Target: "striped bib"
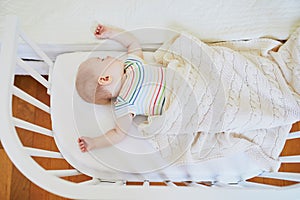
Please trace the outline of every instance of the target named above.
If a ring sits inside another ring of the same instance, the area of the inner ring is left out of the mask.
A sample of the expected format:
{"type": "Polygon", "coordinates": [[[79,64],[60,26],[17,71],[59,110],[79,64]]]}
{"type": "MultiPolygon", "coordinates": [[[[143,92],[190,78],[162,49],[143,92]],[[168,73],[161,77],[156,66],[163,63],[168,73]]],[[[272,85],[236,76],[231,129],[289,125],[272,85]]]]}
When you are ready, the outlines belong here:
{"type": "Polygon", "coordinates": [[[124,66],[126,78],[118,96],[115,103],[115,111],[116,117],[120,117],[130,113],[134,115],[144,115],[148,116],[157,115],[161,115],[163,111],[163,107],[165,102],[165,86],[166,88],[165,68],[158,66],[145,65],[142,59],[134,56],[129,56],[125,62],[125,66],[124,66]]]}

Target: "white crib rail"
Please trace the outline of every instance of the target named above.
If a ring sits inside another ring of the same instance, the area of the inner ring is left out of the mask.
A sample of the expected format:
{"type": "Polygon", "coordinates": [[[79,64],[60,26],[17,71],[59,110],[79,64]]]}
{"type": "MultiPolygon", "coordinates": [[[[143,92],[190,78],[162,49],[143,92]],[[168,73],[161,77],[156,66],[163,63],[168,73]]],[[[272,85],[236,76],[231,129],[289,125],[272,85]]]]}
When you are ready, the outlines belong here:
{"type": "MultiPolygon", "coordinates": [[[[187,199],[185,198],[194,199],[204,198],[217,199],[259,199],[263,198],[282,199],[294,199],[300,196],[300,185],[284,187],[271,186],[264,184],[245,181],[241,181],[240,183],[228,184],[217,182],[212,182],[208,184],[200,180],[199,182],[183,180],[180,184],[169,180],[162,180],[163,187],[151,183],[151,180],[146,180],[142,183],[128,186],[126,180],[114,181],[103,181],[96,178],[78,183],[76,183],[62,179],[61,177],[72,176],[76,176],[82,174],[75,169],[53,169],[47,170],[40,166],[32,157],[39,157],[53,159],[63,159],[63,156],[58,152],[23,145],[16,130],[16,127],[49,137],[53,136],[52,130],[31,123],[13,116],[12,109],[12,101],[13,95],[24,100],[30,104],[49,114],[50,114],[50,107],[31,96],[14,85],[14,69],[16,64],[20,65],[28,71],[30,75],[43,85],[49,91],[51,78],[47,80],[35,71],[21,59],[17,57],[17,39],[19,34],[49,66],[50,72],[54,63],[40,49],[36,44],[19,31],[17,17],[8,17],[6,27],[7,31],[3,41],[0,57],[0,120],[1,130],[0,135],[3,146],[11,160],[22,173],[35,184],[48,191],[67,198],[84,199],[187,199]]],[[[300,175],[295,173],[281,172],[274,173],[263,173],[259,177],[272,178],[300,182],[300,175]]],[[[279,159],[284,163],[300,163],[300,156],[284,156],[279,159]]],[[[299,132],[290,134],[289,139],[300,138],[299,132]]]]}
{"type": "MultiPolygon", "coordinates": [[[[22,60],[21,58],[17,57],[17,64],[21,67],[26,71],[34,78],[44,86],[49,89],[49,82],[44,78],[35,70],[22,60]]],[[[50,76],[52,75],[50,74],[49,74],[50,76]]]]}
{"type": "Polygon", "coordinates": [[[63,159],[63,156],[61,155],[62,154],[57,152],[44,150],[41,149],[28,147],[24,147],[24,148],[30,156],[39,157],[52,158],[56,158],[63,159]]]}
{"type": "Polygon", "coordinates": [[[287,139],[295,139],[300,138],[300,131],[296,131],[298,132],[294,132],[290,134],[289,135],[287,139]]]}
{"type": "Polygon", "coordinates": [[[53,135],[52,131],[42,127],[36,125],[20,119],[16,118],[13,117],[14,126],[17,127],[21,128],[38,133],[45,135],[50,136],[52,137],[53,135]]]}
{"type": "MultiPolygon", "coordinates": [[[[52,61],[30,38],[26,36],[26,34],[22,32],[21,28],[19,31],[19,33],[22,38],[34,51],[38,56],[40,56],[43,61],[47,64],[49,68],[48,72],[49,72],[48,82],[45,82],[39,74],[31,68],[30,72],[36,76],[37,80],[41,81],[42,84],[46,84],[45,86],[48,90],[47,91],[49,95],[50,93],[50,84],[49,86],[47,83],[51,83],[52,75],[53,68],[54,64],[52,61]]],[[[18,62],[21,61],[19,64],[21,64],[21,65],[26,71],[30,69],[27,67],[26,63],[22,62],[22,60],[18,58],[18,62]]]]}
{"type": "Polygon", "coordinates": [[[300,163],[300,156],[283,156],[279,158],[282,164],[283,163],[300,163]]]}
{"type": "Polygon", "coordinates": [[[22,99],[35,106],[44,111],[48,113],[50,113],[50,107],[41,102],[28,94],[17,87],[14,86],[13,89],[13,94],[21,99],[22,99]]]}

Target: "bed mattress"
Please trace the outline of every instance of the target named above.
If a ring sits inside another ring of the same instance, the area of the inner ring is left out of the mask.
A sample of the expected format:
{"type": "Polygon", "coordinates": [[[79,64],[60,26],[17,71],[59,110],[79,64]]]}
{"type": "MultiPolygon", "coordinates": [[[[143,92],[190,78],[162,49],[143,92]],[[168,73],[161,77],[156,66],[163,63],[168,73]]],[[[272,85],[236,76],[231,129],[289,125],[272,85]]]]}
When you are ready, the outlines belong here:
{"type": "MultiPolygon", "coordinates": [[[[63,54],[57,58],[52,76],[51,95],[51,114],[53,130],[56,143],[60,151],[68,162],[74,167],[83,173],[93,177],[97,177],[102,179],[127,180],[149,180],[153,181],[170,180],[174,181],[178,180],[214,180],[233,183],[253,177],[261,173],[262,169],[243,152],[237,152],[222,158],[218,158],[196,163],[177,165],[163,159],[159,153],[153,147],[149,141],[145,139],[141,140],[138,131],[133,127],[131,131],[131,137],[127,137],[124,141],[112,147],[95,150],[85,153],[80,152],[77,143],[78,136],[88,136],[93,137],[103,133],[114,127],[114,122],[110,106],[95,105],[84,102],[78,95],[74,87],[75,79],[78,67],[80,63],[89,57],[94,56],[104,56],[108,55],[117,56],[125,56],[124,52],[105,52],[82,52],[63,54]]],[[[149,62],[153,62],[153,53],[149,52],[145,52],[145,60],[149,62]]],[[[141,117],[136,120],[143,120],[141,117]]]]}

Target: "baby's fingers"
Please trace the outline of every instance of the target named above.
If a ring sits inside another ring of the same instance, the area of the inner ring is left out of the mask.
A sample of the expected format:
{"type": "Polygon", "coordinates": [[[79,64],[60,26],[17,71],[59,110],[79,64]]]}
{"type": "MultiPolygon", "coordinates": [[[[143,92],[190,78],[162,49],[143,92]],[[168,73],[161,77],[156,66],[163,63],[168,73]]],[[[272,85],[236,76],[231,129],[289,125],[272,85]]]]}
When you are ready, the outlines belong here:
{"type": "Polygon", "coordinates": [[[96,29],[94,33],[96,35],[101,35],[104,31],[104,26],[100,24],[96,27],[96,29]]]}
{"type": "Polygon", "coordinates": [[[80,147],[81,152],[87,152],[87,148],[85,147],[80,147]]]}
{"type": "Polygon", "coordinates": [[[86,152],[87,151],[86,144],[84,140],[85,139],[79,138],[78,139],[78,144],[81,151],[82,152],[86,152]]]}
{"type": "Polygon", "coordinates": [[[90,30],[96,38],[101,39],[105,39],[107,38],[107,34],[104,32],[107,32],[107,27],[101,23],[95,21],[92,25],[90,29],[90,30]]]}
{"type": "Polygon", "coordinates": [[[80,144],[79,147],[81,151],[82,152],[86,152],[87,151],[87,147],[83,144],[80,144]]]}
{"type": "Polygon", "coordinates": [[[94,21],[91,26],[90,29],[91,33],[93,33],[94,35],[95,31],[100,23],[96,21],[94,21]]]}

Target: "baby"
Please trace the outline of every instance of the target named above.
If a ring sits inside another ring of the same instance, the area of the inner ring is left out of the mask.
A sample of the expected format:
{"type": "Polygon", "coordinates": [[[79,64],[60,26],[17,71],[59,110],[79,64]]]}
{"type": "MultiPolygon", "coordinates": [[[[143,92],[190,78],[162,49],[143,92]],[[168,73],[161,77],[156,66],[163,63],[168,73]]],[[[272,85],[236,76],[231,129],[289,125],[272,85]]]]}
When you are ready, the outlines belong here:
{"type": "Polygon", "coordinates": [[[95,37],[102,39],[109,39],[117,41],[122,45],[127,48],[128,53],[128,57],[124,62],[113,57],[108,56],[105,58],[91,58],[85,61],[80,65],[76,80],[76,88],[82,99],[90,103],[101,104],[107,104],[113,102],[116,119],[116,126],[104,134],[95,138],[85,137],[79,137],[78,142],[81,151],[84,152],[97,148],[107,147],[118,143],[124,139],[131,126],[133,118],[137,115],[158,115],[162,113],[165,101],[164,93],[165,91],[165,69],[161,67],[145,65],[143,59],[143,55],[140,44],[134,36],[129,33],[118,29],[105,26],[99,24],[94,33],[95,37]]]}

